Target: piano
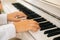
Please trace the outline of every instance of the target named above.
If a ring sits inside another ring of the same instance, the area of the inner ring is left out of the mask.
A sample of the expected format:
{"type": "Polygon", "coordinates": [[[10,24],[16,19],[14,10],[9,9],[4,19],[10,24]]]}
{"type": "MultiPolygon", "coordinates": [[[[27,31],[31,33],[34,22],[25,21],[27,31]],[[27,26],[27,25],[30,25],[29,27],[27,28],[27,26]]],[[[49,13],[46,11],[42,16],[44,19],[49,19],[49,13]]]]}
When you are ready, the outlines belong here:
{"type": "MultiPolygon", "coordinates": [[[[22,39],[23,40],[60,40],[60,9],[59,5],[60,7],[59,3],[58,5],[56,4],[55,6],[54,2],[55,3],[54,1],[53,4],[51,4],[52,2],[50,4],[49,0],[47,3],[47,0],[16,0],[16,2],[4,2],[2,1],[3,6],[5,13],[7,13],[15,11],[22,11],[29,17],[26,19],[33,19],[38,22],[41,28],[41,30],[36,31],[38,32],[34,32],[28,31],[29,32],[18,33],[18,36],[17,37],[22,39]]],[[[58,1],[59,1],[60,0],[58,0],[58,1]]]]}

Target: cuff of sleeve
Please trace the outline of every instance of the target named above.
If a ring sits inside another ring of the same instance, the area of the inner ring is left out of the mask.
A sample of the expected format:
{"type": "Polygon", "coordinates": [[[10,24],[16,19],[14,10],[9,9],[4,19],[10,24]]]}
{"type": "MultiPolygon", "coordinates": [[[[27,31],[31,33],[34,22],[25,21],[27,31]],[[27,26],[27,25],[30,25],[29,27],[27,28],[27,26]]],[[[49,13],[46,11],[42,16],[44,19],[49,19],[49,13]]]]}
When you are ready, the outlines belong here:
{"type": "Polygon", "coordinates": [[[0,27],[0,30],[5,32],[4,35],[5,33],[4,38],[5,39],[10,39],[16,37],[16,31],[15,27],[12,23],[10,24],[4,25],[0,27]]]}
{"type": "Polygon", "coordinates": [[[16,37],[16,29],[14,25],[12,24],[7,25],[9,26],[9,29],[7,30],[9,30],[7,35],[10,35],[8,37],[9,39],[12,38],[16,37]]]}
{"type": "Polygon", "coordinates": [[[7,23],[7,14],[0,14],[0,25],[8,24],[7,23]]]}

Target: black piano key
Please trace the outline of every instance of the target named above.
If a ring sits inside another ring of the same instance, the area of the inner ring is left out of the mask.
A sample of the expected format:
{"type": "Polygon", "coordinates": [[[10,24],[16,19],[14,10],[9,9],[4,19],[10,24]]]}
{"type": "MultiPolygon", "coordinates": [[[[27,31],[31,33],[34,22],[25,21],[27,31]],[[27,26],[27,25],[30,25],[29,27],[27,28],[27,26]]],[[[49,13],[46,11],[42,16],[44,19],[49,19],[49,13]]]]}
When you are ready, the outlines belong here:
{"type": "Polygon", "coordinates": [[[54,25],[51,25],[42,27],[40,24],[41,28],[41,30],[44,30],[49,29],[57,26],[54,25]]]}
{"type": "Polygon", "coordinates": [[[38,18],[33,20],[35,20],[35,21],[39,22],[48,21],[46,19],[42,18],[38,18]]]}
{"type": "Polygon", "coordinates": [[[31,13],[33,14],[27,15],[29,17],[26,19],[31,19],[40,17],[42,17],[36,14],[31,13]]]}
{"type": "Polygon", "coordinates": [[[27,19],[32,19],[32,17],[27,17],[27,19]]]}
{"type": "Polygon", "coordinates": [[[48,30],[44,32],[44,34],[48,34],[54,32],[58,30],[59,32],[60,28],[55,28],[57,29],[48,30]]]}
{"type": "Polygon", "coordinates": [[[50,37],[60,34],[60,30],[58,30],[54,32],[48,34],[47,37],[50,37]]]}
{"type": "Polygon", "coordinates": [[[35,18],[41,17],[36,14],[33,15],[28,15],[28,17],[35,18]]]}
{"type": "Polygon", "coordinates": [[[41,17],[41,16],[32,11],[21,4],[19,3],[13,3],[14,6],[21,11],[22,11],[29,17],[27,18],[34,18],[41,17]],[[32,16],[33,17],[31,17],[31,16],[32,16]]]}
{"type": "Polygon", "coordinates": [[[56,26],[49,22],[44,22],[46,23],[41,23],[39,24],[41,28],[41,30],[43,30],[51,28],[56,27],[56,26]]]}
{"type": "Polygon", "coordinates": [[[52,40],[60,40],[60,37],[57,37],[52,40]]]}
{"type": "Polygon", "coordinates": [[[25,7],[19,3],[13,3],[13,4],[18,10],[23,11],[26,15],[27,13],[27,15],[31,13],[31,14],[35,12],[28,12],[31,10],[29,10],[25,7]]]}

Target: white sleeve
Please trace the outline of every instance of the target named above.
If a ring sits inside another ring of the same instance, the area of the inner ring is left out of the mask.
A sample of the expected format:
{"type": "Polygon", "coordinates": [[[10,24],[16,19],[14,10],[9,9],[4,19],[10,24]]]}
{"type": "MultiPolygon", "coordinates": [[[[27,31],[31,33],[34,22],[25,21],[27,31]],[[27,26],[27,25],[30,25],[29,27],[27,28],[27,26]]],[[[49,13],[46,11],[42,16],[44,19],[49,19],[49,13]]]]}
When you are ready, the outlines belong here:
{"type": "Polygon", "coordinates": [[[7,40],[11,38],[16,37],[16,33],[15,26],[12,24],[8,24],[6,25],[0,26],[0,40],[7,40]]]}
{"type": "Polygon", "coordinates": [[[7,14],[0,14],[0,25],[8,24],[7,23],[7,14]]]}

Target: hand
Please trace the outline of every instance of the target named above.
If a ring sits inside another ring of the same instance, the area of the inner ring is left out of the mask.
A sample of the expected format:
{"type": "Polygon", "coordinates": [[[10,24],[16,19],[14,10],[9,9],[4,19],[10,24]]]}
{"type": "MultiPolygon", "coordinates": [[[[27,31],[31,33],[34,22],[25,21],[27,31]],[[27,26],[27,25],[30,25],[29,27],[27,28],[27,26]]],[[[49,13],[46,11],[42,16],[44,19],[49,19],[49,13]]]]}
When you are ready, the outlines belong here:
{"type": "Polygon", "coordinates": [[[14,24],[16,28],[16,32],[25,32],[30,30],[31,31],[36,32],[39,28],[40,30],[39,25],[36,21],[32,20],[23,20],[19,22],[14,22],[14,24]]]}
{"type": "Polygon", "coordinates": [[[25,20],[27,17],[24,13],[20,11],[21,12],[16,12],[8,14],[7,16],[7,20],[10,21],[16,21],[14,22],[19,21],[24,18],[25,20]]]}

